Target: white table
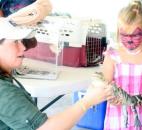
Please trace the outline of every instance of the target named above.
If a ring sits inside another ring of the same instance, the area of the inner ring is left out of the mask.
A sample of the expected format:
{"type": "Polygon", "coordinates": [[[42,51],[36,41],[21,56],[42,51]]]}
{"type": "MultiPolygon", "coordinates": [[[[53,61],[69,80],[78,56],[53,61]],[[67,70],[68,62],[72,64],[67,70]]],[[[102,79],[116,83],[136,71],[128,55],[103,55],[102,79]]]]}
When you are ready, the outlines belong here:
{"type": "MultiPolygon", "coordinates": [[[[62,96],[63,95],[77,91],[85,89],[91,84],[91,77],[94,72],[100,70],[100,67],[80,67],[76,68],[74,67],[60,66],[56,69],[59,71],[60,71],[58,78],[55,80],[47,80],[29,79],[24,79],[18,78],[18,80],[22,83],[26,90],[30,93],[32,97],[46,97],[57,96],[57,101],[59,96],[60,99],[62,96]]],[[[40,61],[28,59],[24,59],[24,60],[23,64],[30,67],[43,70],[49,70],[53,69],[53,72],[56,67],[55,65],[40,61]]],[[[54,101],[53,102],[54,104],[54,101]]]]}
{"type": "MultiPolygon", "coordinates": [[[[34,97],[47,97],[59,95],[65,94],[80,90],[85,89],[90,85],[91,81],[91,77],[94,72],[100,70],[100,67],[82,67],[74,68],[76,67],[59,66],[58,69],[60,72],[58,78],[55,80],[47,80],[29,79],[24,79],[18,78],[18,79],[24,86],[27,91],[34,97]]],[[[28,59],[24,59],[24,60],[23,64],[27,66],[32,66],[32,68],[35,68],[43,70],[47,70],[51,68],[51,69],[55,69],[55,66],[52,64],[48,64],[50,63],[34,60],[28,59]]]]}

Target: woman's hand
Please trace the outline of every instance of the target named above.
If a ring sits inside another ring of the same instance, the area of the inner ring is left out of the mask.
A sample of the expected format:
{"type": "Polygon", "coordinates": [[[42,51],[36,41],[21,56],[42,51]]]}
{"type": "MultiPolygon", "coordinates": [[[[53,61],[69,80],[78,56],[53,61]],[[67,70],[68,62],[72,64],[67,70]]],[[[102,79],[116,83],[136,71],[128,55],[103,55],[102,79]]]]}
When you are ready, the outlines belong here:
{"type": "Polygon", "coordinates": [[[97,86],[91,85],[88,89],[83,99],[84,101],[85,106],[88,108],[92,106],[93,105],[103,102],[103,101],[113,99],[114,97],[112,93],[112,88],[111,86],[107,86],[107,88],[105,84],[105,86],[97,86]]]}
{"type": "Polygon", "coordinates": [[[122,105],[122,98],[118,97],[114,97],[113,99],[108,100],[108,102],[112,105],[116,105],[114,106],[118,105],[122,105]]]}

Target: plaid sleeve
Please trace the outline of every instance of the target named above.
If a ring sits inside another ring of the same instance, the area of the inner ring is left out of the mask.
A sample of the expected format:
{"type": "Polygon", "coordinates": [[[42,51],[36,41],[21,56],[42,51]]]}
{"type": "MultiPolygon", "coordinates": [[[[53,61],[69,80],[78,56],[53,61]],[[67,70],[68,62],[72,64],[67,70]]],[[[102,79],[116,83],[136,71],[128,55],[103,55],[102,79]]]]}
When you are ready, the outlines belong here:
{"type": "Polygon", "coordinates": [[[32,103],[29,97],[26,96],[29,96],[25,94],[24,90],[15,86],[11,83],[7,82],[1,82],[0,80],[0,120],[3,122],[12,129],[17,130],[34,130],[40,127],[47,119],[47,115],[44,113],[40,112],[38,108],[32,103]]]}

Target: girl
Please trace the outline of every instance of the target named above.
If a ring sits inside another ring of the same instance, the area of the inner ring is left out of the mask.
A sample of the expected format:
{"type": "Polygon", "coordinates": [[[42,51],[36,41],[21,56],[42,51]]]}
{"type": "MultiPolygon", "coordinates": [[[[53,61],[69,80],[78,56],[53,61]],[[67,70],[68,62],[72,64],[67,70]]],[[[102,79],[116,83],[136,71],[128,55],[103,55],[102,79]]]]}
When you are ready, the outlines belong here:
{"type": "MultiPolygon", "coordinates": [[[[130,95],[137,95],[142,94],[142,5],[141,1],[134,1],[126,7],[123,8],[120,12],[118,18],[118,41],[119,45],[117,49],[108,49],[105,54],[105,57],[103,65],[103,73],[105,78],[108,82],[112,82],[113,81],[130,95]]],[[[142,128],[141,123],[137,128],[134,124],[134,114],[130,106],[127,107],[128,116],[128,120],[125,120],[125,115],[122,110],[122,105],[121,103],[122,99],[118,98],[111,100],[108,101],[105,120],[104,127],[105,130],[142,130],[142,128]]],[[[139,114],[139,119],[142,124],[142,106],[136,106],[137,110],[139,114]]]]}

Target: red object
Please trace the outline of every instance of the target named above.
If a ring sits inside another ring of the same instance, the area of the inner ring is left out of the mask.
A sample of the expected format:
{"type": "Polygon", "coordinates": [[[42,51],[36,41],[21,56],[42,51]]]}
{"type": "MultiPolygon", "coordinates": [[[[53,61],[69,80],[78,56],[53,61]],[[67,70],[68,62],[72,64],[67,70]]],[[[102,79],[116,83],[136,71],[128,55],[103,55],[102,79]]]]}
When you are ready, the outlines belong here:
{"type": "MultiPolygon", "coordinates": [[[[82,47],[70,47],[68,46],[63,48],[61,55],[60,53],[58,59],[58,63],[63,65],[75,67],[81,67],[81,66],[85,67],[89,66],[93,66],[97,64],[104,59],[102,54],[106,47],[106,42],[105,45],[102,41],[102,39],[88,37],[86,40],[86,45],[82,45],[82,47]]],[[[44,61],[46,61],[54,63],[56,62],[56,54],[50,50],[50,44],[38,42],[37,46],[36,47],[25,52],[25,57],[32,58],[32,59],[36,59],[44,61]]]]}

